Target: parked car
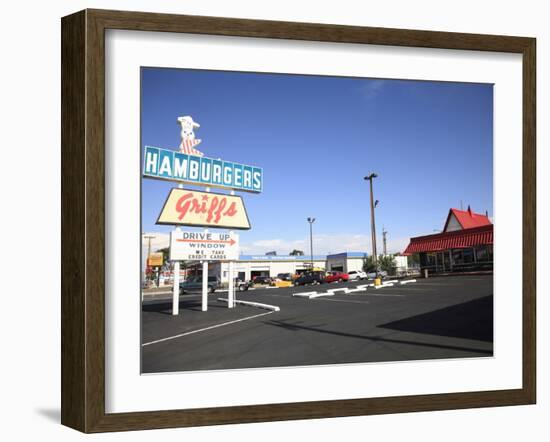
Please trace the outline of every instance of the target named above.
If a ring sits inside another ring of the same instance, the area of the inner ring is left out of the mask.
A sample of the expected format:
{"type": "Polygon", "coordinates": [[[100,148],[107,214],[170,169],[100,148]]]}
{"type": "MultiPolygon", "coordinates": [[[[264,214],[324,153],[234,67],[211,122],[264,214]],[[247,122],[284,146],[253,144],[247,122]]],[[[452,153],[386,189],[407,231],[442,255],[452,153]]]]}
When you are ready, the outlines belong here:
{"type": "Polygon", "coordinates": [[[266,276],[255,276],[252,281],[254,284],[258,284],[269,285],[272,283],[272,279],[270,277],[266,276]]]}
{"type": "Polygon", "coordinates": [[[334,282],[339,282],[348,281],[349,277],[347,273],[340,272],[338,271],[334,271],[332,272],[328,272],[325,277],[325,282],[329,283],[334,282]]]}
{"type": "Polygon", "coordinates": [[[235,289],[242,292],[243,291],[247,291],[253,285],[252,281],[243,281],[237,278],[236,277],[234,284],[235,289]]]}
{"type": "Polygon", "coordinates": [[[352,271],[348,272],[348,277],[350,281],[353,280],[362,280],[367,279],[367,275],[365,272],[361,271],[352,271]]]}
{"type": "MultiPolygon", "coordinates": [[[[202,291],[202,286],[203,282],[201,276],[194,276],[189,278],[185,281],[180,283],[180,294],[187,292],[191,292],[202,291]]],[[[213,293],[220,288],[220,282],[218,278],[214,276],[209,276],[207,284],[209,293],[213,293]]]]}
{"type": "MultiPolygon", "coordinates": [[[[371,280],[376,278],[377,274],[376,272],[370,272],[368,273],[367,274],[367,279],[371,280]]],[[[379,271],[377,275],[383,279],[387,277],[387,272],[385,271],[379,271]]]]}
{"type": "Polygon", "coordinates": [[[290,273],[279,273],[276,278],[281,281],[292,281],[292,274],[290,273]]]}
{"type": "Polygon", "coordinates": [[[294,283],[296,286],[312,284],[323,284],[325,281],[325,276],[323,272],[310,272],[304,273],[297,278],[294,283]]]}

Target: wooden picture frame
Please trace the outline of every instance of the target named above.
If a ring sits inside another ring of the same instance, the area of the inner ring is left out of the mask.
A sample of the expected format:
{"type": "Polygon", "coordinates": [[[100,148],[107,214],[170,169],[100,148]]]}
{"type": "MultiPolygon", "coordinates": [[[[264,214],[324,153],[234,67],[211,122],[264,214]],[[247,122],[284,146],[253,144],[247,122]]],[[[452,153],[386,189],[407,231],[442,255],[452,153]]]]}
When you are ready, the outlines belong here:
{"type": "Polygon", "coordinates": [[[536,309],[535,302],[536,280],[536,42],[534,38],[316,24],[100,10],[85,10],[62,18],[62,342],[62,424],[84,432],[99,432],[300,419],[530,404],[536,401],[536,309]],[[105,412],[105,268],[105,33],[107,29],[135,30],[313,41],[516,53],[522,55],[523,75],[523,335],[523,385],[518,389],[306,402],[109,414],[105,412]]]}

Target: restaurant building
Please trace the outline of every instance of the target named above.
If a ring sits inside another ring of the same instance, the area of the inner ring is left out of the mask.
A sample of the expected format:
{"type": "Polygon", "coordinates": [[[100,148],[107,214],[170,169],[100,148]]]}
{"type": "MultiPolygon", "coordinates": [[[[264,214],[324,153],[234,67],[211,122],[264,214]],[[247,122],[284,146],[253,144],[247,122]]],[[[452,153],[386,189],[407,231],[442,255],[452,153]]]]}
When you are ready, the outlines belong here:
{"type": "Polygon", "coordinates": [[[411,238],[409,244],[403,253],[407,255],[419,254],[420,266],[422,272],[426,269],[431,273],[476,271],[483,270],[493,270],[493,224],[487,214],[480,214],[472,212],[470,207],[465,211],[451,208],[448,215],[442,232],[440,233],[411,238]]]}

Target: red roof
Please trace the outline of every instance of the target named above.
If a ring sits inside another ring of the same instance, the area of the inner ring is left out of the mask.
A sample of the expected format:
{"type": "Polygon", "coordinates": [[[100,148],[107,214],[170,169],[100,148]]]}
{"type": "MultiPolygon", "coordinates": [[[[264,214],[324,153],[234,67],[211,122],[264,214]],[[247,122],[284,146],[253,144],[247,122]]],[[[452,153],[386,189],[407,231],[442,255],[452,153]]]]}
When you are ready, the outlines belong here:
{"type": "Polygon", "coordinates": [[[410,242],[403,254],[408,255],[415,253],[428,252],[433,252],[458,248],[469,248],[478,245],[482,245],[493,244],[493,224],[478,227],[442,233],[411,238],[410,242]]]}
{"type": "Polygon", "coordinates": [[[491,225],[492,223],[487,215],[475,213],[471,211],[470,207],[467,208],[469,209],[465,211],[452,208],[450,210],[443,230],[446,231],[451,215],[454,215],[459,223],[463,229],[467,229],[477,227],[488,225],[491,225]]]}

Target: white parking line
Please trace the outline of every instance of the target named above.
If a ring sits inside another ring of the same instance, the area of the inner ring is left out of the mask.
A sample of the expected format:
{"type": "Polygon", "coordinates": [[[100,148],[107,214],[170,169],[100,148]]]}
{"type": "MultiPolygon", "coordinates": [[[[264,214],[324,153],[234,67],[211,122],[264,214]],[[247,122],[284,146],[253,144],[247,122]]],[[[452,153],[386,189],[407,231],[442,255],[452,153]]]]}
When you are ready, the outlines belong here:
{"type": "Polygon", "coordinates": [[[185,336],[217,328],[228,325],[259,317],[267,315],[274,313],[274,311],[267,312],[239,319],[215,325],[201,329],[195,330],[180,334],[165,338],[149,342],[142,344],[142,346],[146,346],[162,342],[179,338],[185,336]]]}
{"type": "Polygon", "coordinates": [[[315,291],[313,292],[303,292],[293,293],[292,296],[295,297],[305,297],[309,298],[311,296],[309,295],[314,295],[318,293],[315,291]]]}
{"type": "Polygon", "coordinates": [[[353,289],[347,289],[349,290],[345,293],[348,294],[349,294],[357,292],[362,292],[366,291],[366,288],[357,288],[353,289]]]}
{"type": "Polygon", "coordinates": [[[347,288],[339,288],[335,289],[329,289],[328,288],[327,293],[331,293],[333,294],[338,291],[343,291],[344,293],[348,293],[349,289],[347,288]]]}
{"type": "Polygon", "coordinates": [[[326,291],[328,292],[311,294],[307,297],[310,299],[313,299],[321,297],[332,296],[336,293],[326,291]]]}

